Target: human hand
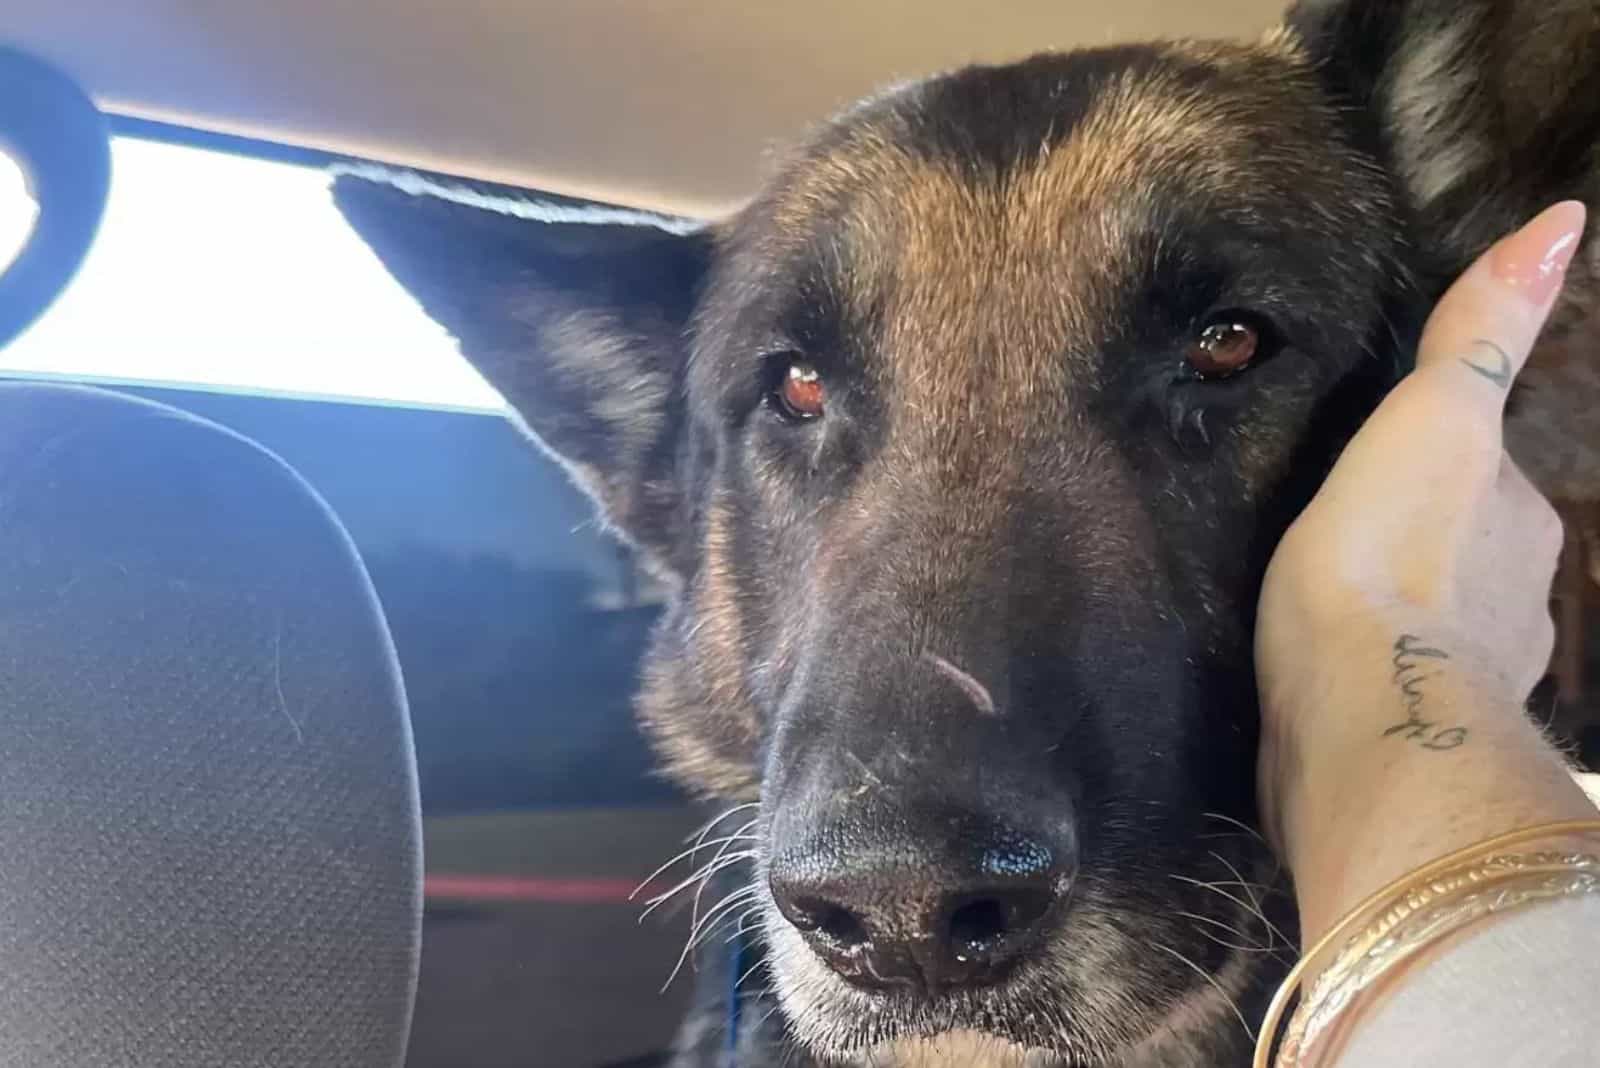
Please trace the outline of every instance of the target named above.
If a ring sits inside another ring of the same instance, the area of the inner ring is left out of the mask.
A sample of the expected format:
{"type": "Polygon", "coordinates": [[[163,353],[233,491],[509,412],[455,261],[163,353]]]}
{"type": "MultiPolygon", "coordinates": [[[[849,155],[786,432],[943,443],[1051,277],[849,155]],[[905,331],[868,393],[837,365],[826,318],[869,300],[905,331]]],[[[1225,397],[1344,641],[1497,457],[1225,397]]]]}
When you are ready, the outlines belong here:
{"type": "Polygon", "coordinates": [[[1465,745],[1474,727],[1452,716],[1452,696],[1467,690],[1517,718],[1527,696],[1547,667],[1554,639],[1547,601],[1563,534],[1559,518],[1503,451],[1501,425],[1506,398],[1555,300],[1585,223],[1582,204],[1557,204],[1490,250],[1441,299],[1422,338],[1415,370],[1398,385],[1351,442],[1314,500],[1288,531],[1270,563],[1261,596],[1255,649],[1263,717],[1259,784],[1264,820],[1281,848],[1294,837],[1298,808],[1307,789],[1323,789],[1317,778],[1347,773],[1335,757],[1381,738],[1386,744],[1444,753],[1465,745]],[[1374,681],[1356,690],[1346,680],[1357,673],[1374,681]]]}

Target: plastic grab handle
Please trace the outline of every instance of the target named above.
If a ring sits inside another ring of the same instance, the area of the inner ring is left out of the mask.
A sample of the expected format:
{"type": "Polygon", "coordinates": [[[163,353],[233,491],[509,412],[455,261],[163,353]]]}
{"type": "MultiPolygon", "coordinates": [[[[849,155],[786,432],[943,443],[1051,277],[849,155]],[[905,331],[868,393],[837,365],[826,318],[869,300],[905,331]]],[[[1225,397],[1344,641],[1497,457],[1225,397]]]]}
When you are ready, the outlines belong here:
{"type": "Polygon", "coordinates": [[[23,171],[38,209],[33,229],[22,249],[0,277],[0,349],[11,342],[41,316],[72,280],[91,246],[103,216],[110,185],[110,146],[107,120],[78,85],[59,70],[20,50],[0,45],[0,151],[12,158],[23,171]]]}

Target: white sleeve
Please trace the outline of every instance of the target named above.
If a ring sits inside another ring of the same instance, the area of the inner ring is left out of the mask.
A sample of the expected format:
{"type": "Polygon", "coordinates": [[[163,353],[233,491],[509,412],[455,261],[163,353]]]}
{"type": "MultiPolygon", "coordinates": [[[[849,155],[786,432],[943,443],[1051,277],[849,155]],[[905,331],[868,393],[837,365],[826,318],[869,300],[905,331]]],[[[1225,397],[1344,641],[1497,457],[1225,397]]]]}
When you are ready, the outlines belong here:
{"type": "Polygon", "coordinates": [[[1395,983],[1382,1001],[1369,1008],[1354,1022],[1338,1068],[1419,1068],[1438,1065],[1453,1068],[1593,1068],[1600,1063],[1600,897],[1592,894],[1541,903],[1486,921],[1465,932],[1457,944],[1395,983]]]}

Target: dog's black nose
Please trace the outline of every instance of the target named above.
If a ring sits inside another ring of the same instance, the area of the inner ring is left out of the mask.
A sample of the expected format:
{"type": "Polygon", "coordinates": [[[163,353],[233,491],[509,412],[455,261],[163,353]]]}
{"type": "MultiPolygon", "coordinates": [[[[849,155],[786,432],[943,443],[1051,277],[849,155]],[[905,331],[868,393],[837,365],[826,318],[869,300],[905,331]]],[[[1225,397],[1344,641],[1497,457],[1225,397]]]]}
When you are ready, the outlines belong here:
{"type": "Polygon", "coordinates": [[[908,836],[896,841],[862,841],[857,828],[840,828],[809,845],[781,851],[769,869],[769,884],[779,910],[833,970],[851,983],[868,988],[910,987],[923,994],[995,983],[1039,945],[1069,888],[1075,858],[1069,841],[1052,842],[1003,830],[978,835],[960,834],[931,848],[908,836]]]}

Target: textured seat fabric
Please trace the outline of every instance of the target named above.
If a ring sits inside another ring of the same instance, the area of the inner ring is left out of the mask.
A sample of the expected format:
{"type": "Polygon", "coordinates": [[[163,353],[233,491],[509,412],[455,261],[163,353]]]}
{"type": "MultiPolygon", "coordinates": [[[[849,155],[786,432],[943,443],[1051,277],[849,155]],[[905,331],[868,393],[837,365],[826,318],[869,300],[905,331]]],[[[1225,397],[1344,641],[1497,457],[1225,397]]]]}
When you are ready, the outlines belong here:
{"type": "Polygon", "coordinates": [[[342,528],[311,490],[281,462],[239,436],[157,405],[89,389],[0,384],[0,1068],[393,1066],[404,1059],[420,937],[420,821],[409,725],[393,647],[364,570],[342,528]]]}

